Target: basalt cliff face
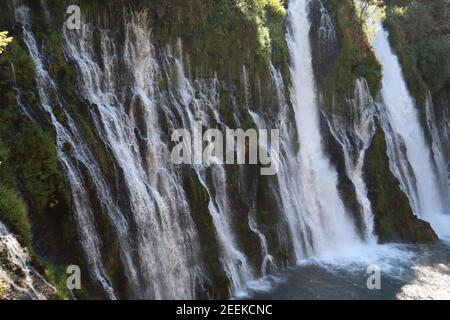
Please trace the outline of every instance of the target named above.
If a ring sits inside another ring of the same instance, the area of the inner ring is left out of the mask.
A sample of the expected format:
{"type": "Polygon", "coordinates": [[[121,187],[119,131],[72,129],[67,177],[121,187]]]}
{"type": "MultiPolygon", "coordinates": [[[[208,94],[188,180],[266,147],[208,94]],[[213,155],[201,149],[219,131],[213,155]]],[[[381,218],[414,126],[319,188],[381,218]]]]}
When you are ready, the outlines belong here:
{"type": "MultiPolygon", "coordinates": [[[[176,299],[223,298],[239,295],[251,281],[311,257],[348,248],[353,245],[393,242],[430,242],[445,234],[449,200],[448,164],[450,159],[448,85],[448,64],[446,78],[431,81],[427,72],[449,57],[441,54],[447,28],[436,20],[424,29],[436,36],[433,43],[410,39],[407,27],[413,17],[395,12],[415,12],[401,1],[386,1],[386,40],[381,30],[375,40],[365,35],[366,22],[353,1],[321,0],[205,0],[11,1],[5,3],[0,14],[0,30],[7,30],[14,39],[0,56],[0,298],[176,299]],[[169,155],[175,144],[170,137],[177,128],[194,133],[199,122],[203,129],[280,129],[279,150],[268,150],[278,164],[277,175],[260,175],[261,165],[223,165],[218,163],[175,165],[169,155]],[[68,290],[66,284],[68,265],[80,266],[82,290],[68,290]],[[80,28],[67,28],[68,6],[77,5],[81,10],[80,28]],[[423,161],[419,159],[403,134],[412,130],[418,134],[423,161]],[[398,125],[395,113],[397,103],[405,106],[409,128],[398,125]],[[424,45],[432,46],[437,61],[420,53],[424,45]],[[405,100],[393,101],[391,89],[404,90],[405,100]],[[402,88],[393,88],[390,81],[405,83],[402,88]],[[425,190],[436,194],[433,201],[425,190]]],[[[448,15],[448,1],[434,1],[445,8],[448,15]]]]}

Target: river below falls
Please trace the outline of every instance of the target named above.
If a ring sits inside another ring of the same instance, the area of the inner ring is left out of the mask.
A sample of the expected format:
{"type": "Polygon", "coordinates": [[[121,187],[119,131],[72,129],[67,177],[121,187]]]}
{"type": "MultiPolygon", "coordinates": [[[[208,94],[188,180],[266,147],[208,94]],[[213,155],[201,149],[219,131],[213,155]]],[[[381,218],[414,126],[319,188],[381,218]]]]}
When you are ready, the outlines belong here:
{"type": "Polygon", "coordinates": [[[403,299],[450,299],[450,241],[444,241],[438,244],[417,246],[409,245],[383,245],[362,247],[343,256],[335,256],[331,254],[320,258],[303,261],[296,267],[285,269],[274,274],[249,284],[248,288],[238,294],[235,298],[244,299],[269,300],[308,300],[317,299],[321,300],[338,299],[386,300],[403,299]],[[368,273],[368,267],[379,268],[380,272],[380,289],[368,289],[367,280],[374,273],[368,273]]]}

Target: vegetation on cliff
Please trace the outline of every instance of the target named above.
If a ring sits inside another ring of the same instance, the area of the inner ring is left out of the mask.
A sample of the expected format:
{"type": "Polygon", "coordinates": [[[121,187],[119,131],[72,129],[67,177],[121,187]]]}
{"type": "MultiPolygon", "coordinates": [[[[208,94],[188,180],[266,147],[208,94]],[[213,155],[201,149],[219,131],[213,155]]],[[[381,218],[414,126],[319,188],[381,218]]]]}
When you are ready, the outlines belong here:
{"type": "Polygon", "coordinates": [[[402,65],[404,75],[410,90],[419,106],[423,106],[429,89],[434,94],[449,87],[450,63],[450,48],[449,35],[447,29],[449,16],[448,11],[449,3],[444,0],[415,0],[411,1],[399,0],[386,0],[386,17],[385,24],[389,31],[391,44],[394,48],[402,65]]]}
{"type": "MultiPolygon", "coordinates": [[[[347,97],[351,96],[354,90],[355,82],[358,78],[363,78],[367,80],[372,95],[376,95],[380,89],[381,75],[381,68],[368,42],[368,40],[363,30],[365,24],[356,13],[355,5],[353,0],[329,0],[323,3],[328,3],[328,8],[335,26],[337,35],[336,44],[330,48],[325,46],[325,60],[327,65],[321,71],[317,72],[319,88],[324,98],[323,102],[325,106],[332,107],[335,111],[340,113],[345,112],[345,103],[347,97]]],[[[315,51],[320,53],[320,47],[315,51]]]]}
{"type": "Polygon", "coordinates": [[[365,162],[364,170],[366,178],[368,190],[368,195],[371,202],[375,220],[375,231],[381,243],[393,242],[418,243],[436,241],[437,237],[433,230],[429,224],[417,218],[412,211],[408,199],[401,189],[398,182],[390,170],[387,154],[387,148],[383,132],[379,130],[375,135],[371,146],[367,152],[365,162]]]}
{"type": "Polygon", "coordinates": [[[54,133],[48,127],[40,125],[26,117],[22,108],[26,106],[33,106],[38,103],[34,79],[35,71],[33,62],[19,41],[19,36],[15,38],[0,56],[0,212],[0,219],[10,227],[12,231],[21,237],[22,242],[39,262],[40,266],[50,279],[61,288],[59,284],[64,278],[60,275],[64,272],[58,265],[63,258],[64,254],[55,260],[46,248],[57,242],[65,245],[66,249],[74,246],[74,232],[65,232],[70,229],[74,230],[73,217],[70,211],[70,194],[65,183],[63,174],[59,166],[56,154],[54,133]]]}
{"type": "MultiPolygon", "coordinates": [[[[0,57],[0,219],[19,235],[39,261],[47,276],[58,285],[59,297],[67,296],[64,266],[69,263],[83,264],[83,258],[77,245],[77,234],[71,207],[71,195],[58,161],[55,145],[55,134],[44,115],[36,114],[37,121],[30,121],[21,110],[21,105],[36,106],[38,102],[34,65],[20,40],[20,31],[15,30],[14,41],[0,32],[0,54],[4,43],[11,43],[0,57]]],[[[217,75],[222,83],[220,94],[221,112],[227,122],[232,120],[234,97],[242,97],[242,65],[249,71],[251,95],[256,98],[258,85],[262,94],[261,105],[268,108],[274,105],[275,90],[270,80],[269,62],[273,62],[282,72],[288,83],[288,52],[285,39],[286,0],[163,0],[95,1],[79,0],[88,11],[87,16],[101,21],[106,6],[107,14],[104,23],[114,30],[122,30],[124,6],[146,9],[154,43],[159,48],[165,48],[169,44],[173,48],[181,41],[187,70],[193,78],[207,78],[217,75]]],[[[346,107],[346,98],[353,93],[356,79],[365,78],[374,97],[380,89],[381,69],[368,43],[352,0],[327,0],[326,4],[336,29],[336,42],[333,46],[332,59],[326,61],[316,76],[325,105],[340,112],[346,107]]],[[[426,84],[435,91],[440,91],[448,80],[448,47],[437,37],[428,38],[430,25],[422,24],[423,32],[412,36],[418,26],[410,24],[421,11],[412,5],[389,7],[387,20],[409,84],[418,99],[423,98],[426,84]]],[[[373,201],[378,233],[381,241],[428,241],[436,238],[429,226],[414,217],[407,200],[390,173],[383,135],[378,132],[368,155],[366,170],[369,182],[370,196],[373,201]]],[[[34,30],[48,59],[48,70],[60,87],[67,108],[106,176],[116,186],[115,168],[107,149],[101,142],[90,118],[89,106],[77,96],[76,71],[63,54],[60,32],[60,21],[53,27],[44,23],[39,17],[34,30]]],[[[200,232],[202,254],[213,288],[206,288],[199,296],[227,297],[229,282],[220,263],[220,254],[208,209],[208,195],[194,178],[192,170],[185,170],[184,181],[194,219],[200,232]]],[[[276,213],[277,208],[268,190],[271,181],[261,178],[254,187],[259,201],[257,208],[260,225],[267,230],[270,250],[284,262],[290,257],[278,244],[276,227],[280,222],[276,213]]],[[[239,218],[235,223],[242,241],[255,260],[260,259],[254,247],[255,235],[248,234],[248,209],[243,198],[246,190],[240,190],[239,168],[234,168],[229,175],[229,194],[236,206],[233,210],[239,218]]],[[[113,238],[103,249],[114,281],[120,282],[117,246],[113,238]]],[[[48,7],[61,9],[60,14],[64,16],[61,1],[47,0],[48,7]]],[[[100,217],[96,217],[103,233],[108,234],[108,224],[100,217]]],[[[39,3],[31,1],[29,5],[39,11],[39,3]]],[[[354,198],[354,191],[350,190],[343,198],[354,198]]],[[[251,126],[251,122],[244,118],[245,126],[251,126]]],[[[92,184],[86,188],[94,191],[92,184]]],[[[241,102],[239,106],[250,107],[241,102]]]]}
{"type": "MultiPolygon", "coordinates": [[[[57,285],[60,293],[67,294],[64,284],[64,265],[69,263],[83,264],[77,244],[76,230],[71,209],[70,193],[57,159],[55,145],[55,134],[44,114],[39,111],[34,65],[20,40],[20,28],[14,28],[13,34],[16,39],[0,58],[0,105],[2,112],[0,116],[0,153],[2,164],[0,168],[1,190],[6,199],[0,205],[0,218],[19,234],[40,263],[48,277],[57,285]],[[37,121],[31,121],[23,112],[22,106],[37,113],[32,115],[37,121]]],[[[175,49],[179,38],[182,44],[183,56],[187,66],[196,66],[190,70],[194,78],[217,76],[231,85],[223,94],[237,95],[240,88],[243,64],[248,67],[253,89],[258,78],[269,84],[269,63],[271,59],[282,69],[287,67],[287,50],[284,38],[284,19],[286,12],[283,1],[278,0],[214,1],[107,1],[90,2],[78,0],[87,21],[95,20],[106,28],[123,31],[124,8],[129,6],[136,10],[145,10],[151,27],[154,45],[163,49],[169,44],[175,49]],[[105,9],[110,12],[101,23],[97,19],[105,9]]],[[[93,151],[108,179],[114,180],[114,167],[93,126],[88,107],[76,94],[76,69],[67,62],[63,52],[59,30],[64,16],[64,3],[48,0],[45,5],[56,15],[46,16],[44,7],[31,1],[26,3],[32,10],[33,31],[39,41],[38,45],[44,56],[48,57],[46,67],[60,89],[65,106],[75,120],[84,138],[93,151]]],[[[203,213],[195,219],[202,231],[200,236],[205,237],[204,258],[215,286],[212,291],[216,297],[227,297],[228,280],[220,267],[215,236],[211,230],[211,221],[202,222],[208,215],[203,188],[191,180],[192,201],[192,212],[203,213]]],[[[120,267],[114,252],[115,239],[110,239],[111,246],[104,247],[108,268],[114,276],[120,267]]],[[[106,235],[108,226],[103,220],[100,206],[97,222],[106,235]]],[[[59,120],[62,107],[55,105],[55,113],[59,120]]],[[[89,191],[93,192],[90,180],[86,178],[89,191]]],[[[222,107],[232,107],[230,101],[222,107]]],[[[238,199],[239,193],[231,196],[238,199]]]]}
{"type": "Polygon", "coordinates": [[[4,31],[3,31],[1,32],[0,33],[0,54],[2,53],[4,49],[12,40],[12,38],[10,37],[8,37],[8,32],[4,31]]]}
{"type": "Polygon", "coordinates": [[[285,40],[285,21],[287,0],[223,0],[213,1],[189,0],[159,1],[147,1],[151,17],[152,31],[156,43],[164,47],[169,41],[174,47],[178,38],[183,43],[183,53],[191,68],[190,72],[193,77],[211,77],[216,73],[221,79],[236,84],[241,82],[243,64],[247,67],[253,89],[257,78],[264,83],[269,83],[270,74],[269,65],[270,60],[281,69],[286,78],[288,74],[287,64],[288,52],[285,40]]]}

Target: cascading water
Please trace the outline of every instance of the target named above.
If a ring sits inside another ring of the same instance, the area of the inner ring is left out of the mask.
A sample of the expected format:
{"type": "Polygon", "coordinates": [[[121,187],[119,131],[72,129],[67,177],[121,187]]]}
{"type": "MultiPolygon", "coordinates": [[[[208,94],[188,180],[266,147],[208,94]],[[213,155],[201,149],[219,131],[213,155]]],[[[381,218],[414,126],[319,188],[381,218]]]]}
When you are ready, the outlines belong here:
{"type": "Polygon", "coordinates": [[[446,141],[448,135],[445,130],[450,123],[447,118],[442,119],[443,126],[437,121],[432,99],[431,95],[429,94],[425,107],[427,126],[431,136],[432,149],[434,164],[436,168],[442,194],[445,200],[445,203],[450,204],[450,188],[449,155],[446,146],[448,146],[448,141],[446,141]],[[441,132],[443,128],[444,132],[441,132]]]}
{"type": "MultiPolygon", "coordinates": [[[[101,61],[97,61],[97,55],[92,51],[94,41],[93,28],[86,22],[80,32],[63,30],[64,50],[79,69],[81,94],[90,103],[93,122],[106,148],[111,151],[115,164],[123,174],[124,190],[130,207],[123,208],[90,149],[59,95],[57,86],[50,76],[31,28],[27,7],[22,6],[16,9],[17,21],[22,24],[24,41],[36,66],[37,83],[42,110],[49,118],[57,133],[57,150],[59,159],[71,188],[76,219],[91,277],[101,286],[109,298],[118,298],[106,269],[102,252],[102,239],[96,228],[93,205],[80,166],[86,170],[94,185],[95,192],[117,238],[121,263],[128,282],[128,294],[137,298],[194,298],[199,285],[206,282],[199,261],[199,244],[180,176],[177,170],[171,166],[167,146],[162,139],[158,114],[162,112],[169,120],[171,128],[184,127],[196,131],[196,120],[202,120],[204,126],[221,123],[216,84],[217,78],[191,84],[184,74],[184,68],[181,62],[169,53],[162,55],[169,67],[162,71],[156,60],[154,49],[150,41],[145,12],[129,15],[125,24],[126,34],[123,55],[118,54],[119,49],[108,31],[100,29],[101,61]],[[115,75],[120,69],[131,82],[132,99],[126,99],[120,83],[115,75]],[[160,91],[156,83],[162,72],[177,86],[171,86],[169,93],[160,91]],[[62,108],[63,122],[54,114],[57,108],[62,108]],[[202,94],[197,98],[198,86],[202,94]],[[124,213],[130,210],[133,216],[124,213]]],[[[227,187],[227,174],[224,166],[215,164],[193,165],[199,181],[210,197],[209,210],[220,245],[221,263],[231,282],[230,290],[233,295],[255,276],[244,253],[238,248],[231,223],[232,212],[227,187]]],[[[264,236],[258,229],[255,220],[249,217],[249,229],[259,237],[264,252],[263,273],[271,259],[264,236]]],[[[36,112],[25,107],[24,111],[31,117],[36,112]]]]}
{"type": "Polygon", "coordinates": [[[347,101],[348,110],[351,114],[352,123],[347,122],[345,117],[339,116],[335,114],[327,115],[326,116],[331,133],[341,146],[344,156],[346,172],[354,186],[357,198],[361,211],[363,219],[363,234],[366,241],[373,244],[377,242],[374,232],[374,218],[371,205],[363,175],[363,169],[366,151],[370,146],[375,130],[375,124],[374,120],[375,112],[375,103],[372,98],[365,79],[357,79],[355,89],[354,98],[347,101]]]}
{"type": "Polygon", "coordinates": [[[124,61],[118,61],[119,54],[113,41],[107,31],[101,31],[102,64],[97,63],[93,50],[93,31],[88,23],[84,23],[80,32],[64,31],[65,49],[68,55],[76,64],[80,71],[80,83],[82,94],[93,106],[91,115],[105,145],[110,149],[115,162],[123,174],[124,190],[129,198],[132,221],[137,233],[134,236],[138,259],[140,282],[135,293],[138,298],[154,298],[158,299],[177,298],[194,298],[197,286],[201,281],[201,268],[198,261],[198,244],[195,227],[191,218],[184,191],[176,170],[171,167],[166,146],[161,140],[154,87],[157,68],[154,58],[154,49],[150,41],[150,33],[147,27],[146,12],[132,15],[126,23],[126,31],[124,61]],[[115,75],[123,65],[132,82],[131,89],[132,100],[122,99],[125,95],[115,75]],[[140,125],[141,118],[145,124],[140,125]]]}
{"type": "MultiPolygon", "coordinates": [[[[322,106],[322,114],[328,125],[330,132],[334,139],[341,146],[345,164],[345,173],[353,185],[355,194],[359,205],[359,211],[357,207],[352,208],[358,216],[358,225],[365,240],[370,243],[377,243],[374,234],[374,219],[370,201],[367,195],[367,190],[363,175],[363,170],[365,154],[375,132],[374,117],[375,106],[365,79],[358,79],[355,83],[355,88],[353,93],[346,96],[344,109],[334,110],[332,105],[322,106]]],[[[334,59],[335,55],[339,54],[339,39],[331,17],[323,1],[317,0],[311,2],[311,16],[315,13],[318,24],[316,30],[312,29],[311,36],[317,45],[312,49],[318,50],[319,54],[315,62],[315,72],[320,73],[325,71],[328,59],[334,59]]]]}
{"type": "MultiPolygon", "coordinates": [[[[12,79],[7,84],[16,94],[17,106],[26,118],[45,129],[54,128],[57,156],[71,194],[71,205],[86,266],[91,278],[86,293],[94,297],[152,299],[188,299],[216,297],[237,296],[271,278],[270,273],[295,262],[318,261],[324,266],[363,265],[363,269],[384,254],[387,260],[398,254],[387,246],[375,246],[374,218],[363,173],[365,157],[375,132],[375,116],[379,116],[387,140],[391,169],[408,195],[415,212],[432,223],[441,236],[450,235],[447,211],[450,200],[448,168],[448,118],[440,119],[430,99],[425,107],[428,133],[422,128],[413,102],[401,77],[400,67],[388,44],[386,32],[382,31],[375,38],[374,47],[383,65],[383,103],[375,104],[364,79],[356,81],[354,93],[349,93],[344,110],[325,109],[316,88],[313,68],[327,68],[328,58],[338,52],[340,39],[324,0],[293,0],[289,2],[286,40],[290,55],[290,104],[286,100],[285,80],[277,67],[270,66],[271,79],[251,64],[242,67],[242,83],[233,83],[234,76],[215,75],[202,65],[190,70],[189,55],[183,54],[180,39],[177,45],[158,46],[153,44],[150,13],[145,10],[135,11],[130,7],[123,8],[124,22],[110,24],[82,22],[80,30],[62,29],[58,35],[52,33],[52,46],[61,35],[65,62],[56,59],[46,46],[47,35],[35,22],[47,24],[52,31],[54,7],[40,0],[40,9],[34,12],[15,3],[16,20],[22,27],[23,42],[35,66],[36,89],[22,81],[21,61],[11,58],[12,79]],[[281,135],[279,150],[269,145],[266,151],[277,165],[277,176],[255,177],[255,167],[222,165],[215,157],[209,163],[195,162],[191,165],[175,165],[170,157],[171,133],[178,128],[188,131],[194,139],[194,150],[210,142],[203,139],[203,128],[224,130],[250,126],[260,129],[279,128],[281,135]],[[71,63],[78,73],[77,96],[73,95],[70,79],[73,71],[71,63]],[[34,106],[28,95],[33,88],[37,94],[39,104],[34,106]],[[337,162],[337,170],[327,155],[326,142],[330,142],[330,153],[337,162]],[[312,59],[313,50],[320,50],[319,60],[312,59]],[[340,190],[345,192],[345,201],[341,200],[340,190]],[[64,76],[61,86],[55,79],[64,76]],[[252,281],[261,276],[267,276],[261,281],[252,281]],[[74,109],[79,104],[83,112],[74,109]]],[[[0,222],[0,285],[24,298],[44,299],[55,291],[33,268],[31,258],[15,237],[0,222]]],[[[159,26],[153,25],[160,42],[159,26]]],[[[369,192],[377,192],[375,185],[369,192]]]]}
{"type": "Polygon", "coordinates": [[[443,237],[450,236],[450,218],[449,211],[450,205],[448,201],[449,192],[448,187],[442,190],[437,174],[441,173],[434,166],[432,151],[428,146],[420,122],[417,109],[404,81],[400,64],[389,43],[387,30],[385,31],[380,19],[371,24],[376,27],[378,31],[372,43],[375,52],[382,66],[383,74],[381,96],[383,101],[378,104],[381,124],[385,132],[392,173],[399,179],[402,188],[408,196],[414,211],[418,216],[430,223],[438,234],[443,237]]]}
{"type": "MultiPolygon", "coordinates": [[[[316,255],[328,253],[332,250],[338,251],[360,241],[353,222],[341,201],[337,187],[337,173],[324,153],[319,123],[319,112],[312,63],[311,48],[309,36],[310,24],[308,17],[309,0],[291,0],[288,9],[288,32],[286,37],[291,58],[291,73],[292,81],[291,98],[295,113],[295,118],[300,148],[298,155],[299,177],[302,206],[302,210],[296,213],[301,215],[303,220],[302,228],[290,227],[297,233],[304,233],[308,235],[307,243],[297,244],[297,250],[304,247],[311,247],[316,255]]],[[[306,252],[297,252],[297,257],[303,256],[306,252]]]]}
{"type": "Polygon", "coordinates": [[[41,106],[43,110],[48,116],[55,129],[57,136],[57,152],[60,163],[65,169],[65,173],[71,187],[75,214],[82,245],[85,253],[89,267],[89,271],[93,279],[101,284],[107,294],[110,298],[115,298],[114,291],[104,270],[100,249],[99,239],[95,230],[93,214],[89,199],[88,192],[84,187],[85,183],[80,172],[76,161],[85,162],[88,168],[91,167],[90,159],[84,159],[85,157],[89,157],[89,152],[79,135],[73,123],[67,112],[64,113],[72,130],[67,130],[58,120],[54,113],[54,109],[55,105],[62,105],[59,100],[57,87],[46,70],[29,22],[29,8],[24,6],[16,8],[16,20],[22,24],[23,32],[23,38],[35,65],[36,69],[36,80],[41,106]],[[68,151],[67,145],[72,150],[78,150],[74,154],[68,151]],[[83,159],[75,159],[77,156],[83,159]],[[56,100],[52,102],[52,98],[56,100]]]}
{"type": "Polygon", "coordinates": [[[11,288],[20,299],[34,299],[45,300],[55,292],[55,288],[48,283],[32,266],[31,258],[26,249],[21,246],[16,238],[12,235],[4,224],[0,221],[0,255],[4,260],[0,262],[0,285],[5,284],[11,288]]]}
{"type": "MultiPolygon", "coordinates": [[[[279,127],[281,139],[280,144],[279,163],[280,163],[277,176],[278,188],[272,191],[279,196],[284,217],[288,225],[295,258],[297,262],[301,261],[304,257],[313,255],[314,251],[313,244],[311,241],[311,232],[308,225],[308,220],[301,214],[304,210],[301,194],[300,169],[298,163],[297,146],[296,141],[295,128],[290,119],[289,112],[289,108],[285,98],[285,88],[281,74],[278,70],[271,66],[271,74],[276,90],[279,107],[279,115],[275,127],[279,127]]],[[[261,122],[261,120],[256,119],[255,123],[261,122]]]]}
{"type": "MultiPolygon", "coordinates": [[[[199,180],[201,184],[207,192],[209,197],[209,202],[208,206],[209,210],[221,248],[221,261],[231,283],[231,294],[238,294],[240,289],[254,277],[252,268],[249,264],[245,255],[239,248],[236,242],[234,233],[231,225],[232,213],[230,205],[230,201],[227,189],[227,177],[224,164],[211,163],[207,164],[197,164],[193,166],[199,180]],[[207,176],[209,171],[212,178],[212,182],[208,181],[207,176]]],[[[200,97],[196,99],[194,87],[185,75],[183,64],[177,59],[172,58],[176,66],[177,89],[173,96],[181,98],[172,100],[172,105],[175,106],[175,111],[179,113],[179,117],[184,120],[183,127],[188,129],[194,134],[201,129],[196,125],[196,121],[200,120],[203,126],[207,128],[213,128],[214,124],[219,125],[224,123],[220,117],[218,110],[219,106],[217,86],[217,79],[213,79],[204,83],[198,82],[196,87],[200,97]]],[[[178,44],[181,57],[182,56],[180,44],[178,44]]]]}
{"type": "MultiPolygon", "coordinates": [[[[261,269],[262,275],[266,275],[269,266],[274,266],[274,258],[270,253],[267,239],[264,233],[259,230],[257,223],[257,215],[256,204],[255,202],[257,197],[254,192],[249,199],[247,199],[249,210],[248,217],[250,230],[257,235],[260,241],[261,250],[261,254],[263,258],[261,269]]],[[[270,127],[266,125],[265,121],[257,114],[251,111],[251,98],[250,87],[247,70],[245,66],[243,66],[242,78],[243,78],[245,101],[245,105],[257,128],[262,129],[266,129],[270,127]]],[[[249,189],[249,187],[245,178],[244,166],[240,166],[241,187],[249,189]]],[[[276,159],[277,155],[269,146],[266,147],[270,150],[266,150],[273,160],[274,161],[279,161],[276,159]]],[[[241,127],[241,123],[237,119],[238,127],[241,127]]]]}

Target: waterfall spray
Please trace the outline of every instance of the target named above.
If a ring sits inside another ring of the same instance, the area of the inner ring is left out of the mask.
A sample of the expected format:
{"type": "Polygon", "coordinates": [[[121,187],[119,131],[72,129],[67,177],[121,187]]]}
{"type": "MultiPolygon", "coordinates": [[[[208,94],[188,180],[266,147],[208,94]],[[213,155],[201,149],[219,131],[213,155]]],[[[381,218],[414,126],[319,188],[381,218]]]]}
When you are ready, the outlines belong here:
{"type": "Polygon", "coordinates": [[[420,218],[429,221],[440,237],[450,237],[450,221],[448,197],[448,187],[443,192],[437,173],[443,171],[435,169],[432,151],[428,145],[420,122],[417,108],[404,80],[400,64],[389,43],[389,36],[382,24],[380,18],[375,16],[375,21],[367,21],[371,26],[377,29],[372,45],[382,67],[383,74],[381,95],[382,101],[378,104],[380,121],[385,133],[391,169],[400,182],[402,188],[407,195],[414,211],[420,218]]]}
{"type": "MultiPolygon", "coordinates": [[[[300,150],[297,157],[299,169],[300,194],[302,201],[302,210],[296,214],[301,214],[306,228],[293,231],[300,233],[305,233],[309,235],[307,246],[312,247],[315,253],[319,255],[334,250],[339,251],[360,240],[356,232],[354,224],[343,204],[337,188],[337,174],[324,153],[319,123],[319,112],[312,64],[311,47],[309,36],[310,24],[308,16],[309,0],[290,0],[288,14],[288,32],[286,37],[291,57],[291,73],[292,81],[291,98],[295,113],[295,119],[300,146],[300,150]]],[[[298,252],[296,256],[301,257],[305,253],[298,252]]],[[[297,244],[296,248],[300,248],[306,246],[297,244]]]]}

